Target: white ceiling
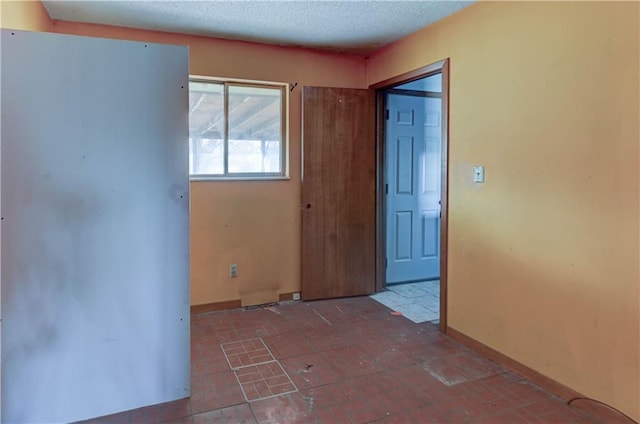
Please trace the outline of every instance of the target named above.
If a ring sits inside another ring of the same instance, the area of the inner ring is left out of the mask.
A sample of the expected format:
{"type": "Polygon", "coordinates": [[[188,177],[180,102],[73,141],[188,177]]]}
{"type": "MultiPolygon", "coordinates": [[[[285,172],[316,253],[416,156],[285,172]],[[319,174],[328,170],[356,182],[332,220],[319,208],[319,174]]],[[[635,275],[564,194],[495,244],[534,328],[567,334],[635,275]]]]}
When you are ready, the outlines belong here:
{"type": "Polygon", "coordinates": [[[382,46],[388,44],[453,13],[469,5],[473,1],[387,0],[380,1],[364,0],[311,1],[307,0],[252,0],[166,1],[146,0],[124,1],[117,0],[95,1],[44,0],[43,3],[52,19],[103,24],[258,42],[291,46],[300,46],[332,51],[365,55],[382,46]]]}

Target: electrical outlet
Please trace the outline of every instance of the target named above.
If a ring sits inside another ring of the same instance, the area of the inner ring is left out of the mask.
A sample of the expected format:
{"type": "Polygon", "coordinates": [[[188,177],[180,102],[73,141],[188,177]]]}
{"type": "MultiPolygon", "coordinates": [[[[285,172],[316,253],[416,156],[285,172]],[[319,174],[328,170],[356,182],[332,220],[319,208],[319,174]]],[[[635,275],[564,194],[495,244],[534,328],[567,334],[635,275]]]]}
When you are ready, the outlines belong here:
{"type": "Polygon", "coordinates": [[[476,183],[484,183],[485,176],[484,171],[484,166],[474,166],[474,174],[473,181],[476,183]]]}
{"type": "Polygon", "coordinates": [[[230,264],[229,269],[229,275],[231,278],[235,278],[238,277],[238,265],[236,264],[230,264]]]}
{"type": "Polygon", "coordinates": [[[292,300],[297,301],[299,301],[301,298],[301,294],[298,292],[292,294],[292,300]]]}

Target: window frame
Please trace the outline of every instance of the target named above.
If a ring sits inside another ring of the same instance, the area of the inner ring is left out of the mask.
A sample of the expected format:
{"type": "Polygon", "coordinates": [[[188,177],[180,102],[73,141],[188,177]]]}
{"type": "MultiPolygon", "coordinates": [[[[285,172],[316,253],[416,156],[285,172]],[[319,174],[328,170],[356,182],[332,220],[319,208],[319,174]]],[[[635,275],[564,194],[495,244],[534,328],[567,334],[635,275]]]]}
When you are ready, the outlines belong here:
{"type": "Polygon", "coordinates": [[[194,82],[210,83],[223,85],[224,103],[224,133],[223,137],[224,149],[223,165],[224,173],[220,174],[189,174],[190,181],[256,181],[265,180],[269,181],[278,180],[290,180],[289,169],[289,130],[288,125],[289,119],[289,84],[280,82],[211,77],[198,75],[189,75],[189,83],[194,82]],[[228,168],[229,158],[229,121],[228,117],[229,113],[229,86],[250,87],[259,88],[280,89],[282,102],[281,107],[281,126],[282,146],[280,154],[281,166],[281,172],[260,172],[240,173],[236,172],[230,173],[228,168]]]}

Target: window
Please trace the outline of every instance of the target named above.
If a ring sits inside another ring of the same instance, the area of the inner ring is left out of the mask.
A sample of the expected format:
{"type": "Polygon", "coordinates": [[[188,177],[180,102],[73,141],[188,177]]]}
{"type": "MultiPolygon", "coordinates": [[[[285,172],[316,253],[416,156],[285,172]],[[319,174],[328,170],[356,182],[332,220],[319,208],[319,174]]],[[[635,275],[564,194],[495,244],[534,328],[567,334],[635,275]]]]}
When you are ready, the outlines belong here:
{"type": "Polygon", "coordinates": [[[191,78],[189,85],[189,161],[191,178],[195,180],[202,179],[264,179],[286,177],[286,136],[285,132],[286,84],[262,84],[219,81],[201,78],[191,78]]]}

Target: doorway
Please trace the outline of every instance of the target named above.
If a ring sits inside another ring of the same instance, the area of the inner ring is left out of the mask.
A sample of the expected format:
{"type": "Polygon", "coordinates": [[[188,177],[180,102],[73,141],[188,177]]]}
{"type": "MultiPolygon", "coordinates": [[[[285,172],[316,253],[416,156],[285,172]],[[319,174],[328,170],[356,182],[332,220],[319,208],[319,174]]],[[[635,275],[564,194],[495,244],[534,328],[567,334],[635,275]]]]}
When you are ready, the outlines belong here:
{"type": "Polygon", "coordinates": [[[379,190],[378,213],[378,293],[374,298],[418,323],[428,321],[440,326],[441,331],[446,332],[446,228],[447,206],[448,64],[446,60],[379,84],[374,88],[378,89],[379,126],[378,133],[378,168],[379,190]]]}
{"type": "Polygon", "coordinates": [[[385,90],[387,112],[385,123],[386,183],[385,187],[387,250],[386,285],[435,280],[440,278],[440,248],[439,244],[441,149],[441,74],[436,74],[385,90]]]}

